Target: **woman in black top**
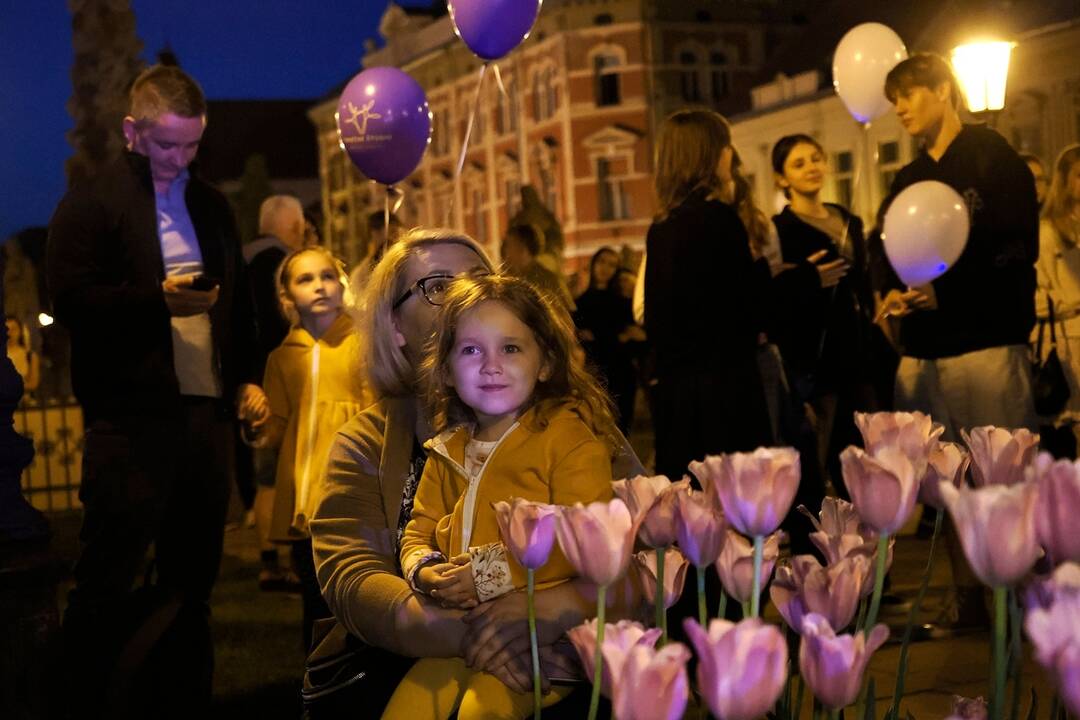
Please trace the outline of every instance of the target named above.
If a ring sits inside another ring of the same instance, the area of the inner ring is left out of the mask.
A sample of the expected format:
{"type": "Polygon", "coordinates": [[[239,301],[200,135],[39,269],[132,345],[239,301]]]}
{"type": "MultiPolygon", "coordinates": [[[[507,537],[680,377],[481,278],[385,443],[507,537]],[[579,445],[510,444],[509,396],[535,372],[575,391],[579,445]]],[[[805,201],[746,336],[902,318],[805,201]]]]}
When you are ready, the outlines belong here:
{"type": "Polygon", "coordinates": [[[645,288],[645,327],[656,356],[656,471],[674,478],[683,476],[689,462],[719,452],[748,451],[771,442],[768,413],[756,359],[759,336],[763,329],[769,273],[766,262],[753,259],[747,232],[735,209],[721,199],[732,182],[731,167],[733,152],[729,126],[722,116],[712,111],[690,110],[675,112],[661,125],[656,145],[655,186],[660,210],[648,231],[645,288]]]}
{"type": "Polygon", "coordinates": [[[644,333],[633,321],[630,299],[623,295],[618,284],[619,256],[611,247],[603,247],[594,254],[590,263],[590,279],[588,289],[577,298],[574,319],[578,329],[578,334],[590,363],[606,384],[607,389],[619,412],[619,428],[628,436],[633,417],[636,388],[636,379],[633,361],[637,346],[644,338],[644,333]]]}
{"type": "MultiPolygon", "coordinates": [[[[877,410],[871,383],[872,303],[867,268],[867,256],[861,221],[840,205],[822,202],[821,193],[827,174],[826,157],[818,141],[804,134],[782,137],[773,148],[772,159],[777,184],[790,202],[773,220],[779,236],[783,270],[775,277],[770,338],[779,346],[792,388],[801,400],[809,404],[815,414],[818,455],[832,471],[836,466],[834,460],[842,448],[859,440],[852,412],[877,410]]],[[[839,487],[839,475],[831,472],[833,482],[839,487]]]]}

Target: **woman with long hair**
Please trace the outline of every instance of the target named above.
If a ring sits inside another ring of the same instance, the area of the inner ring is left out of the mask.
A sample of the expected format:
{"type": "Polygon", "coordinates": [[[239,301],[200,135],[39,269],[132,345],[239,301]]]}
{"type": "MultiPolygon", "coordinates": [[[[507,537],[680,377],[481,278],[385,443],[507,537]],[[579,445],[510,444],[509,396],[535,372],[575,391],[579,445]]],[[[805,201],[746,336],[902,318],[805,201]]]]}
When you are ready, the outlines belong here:
{"type": "Polygon", "coordinates": [[[655,187],[659,210],[648,232],[645,272],[645,327],[656,354],[656,471],[674,478],[684,475],[689,462],[714,453],[751,450],[772,440],[767,407],[757,364],[757,348],[764,323],[769,277],[767,264],[754,258],[748,233],[736,207],[723,199],[732,181],[733,150],[729,125],[721,115],[707,110],[683,110],[666,118],[658,133],[655,161],[655,187]]]}
{"type": "MultiPolygon", "coordinates": [[[[1065,408],[1055,420],[1055,425],[1071,424],[1075,431],[1080,420],[1080,144],[1071,144],[1061,151],[1054,165],[1051,182],[1043,207],[1039,235],[1039,255],[1036,265],[1037,275],[1036,308],[1040,327],[1049,321],[1049,308],[1052,301],[1054,312],[1054,329],[1058,337],[1057,348],[1070,389],[1070,395],[1065,408]]],[[[1042,351],[1045,355],[1049,350],[1049,340],[1044,340],[1042,351]]],[[[1049,335],[1050,327],[1036,329],[1049,335]]]]}
{"type": "Polygon", "coordinates": [[[574,320],[578,330],[578,335],[591,367],[601,378],[618,410],[618,424],[623,433],[628,435],[633,419],[637,383],[633,360],[645,333],[633,320],[630,301],[621,291],[618,280],[619,271],[619,254],[610,247],[603,247],[594,254],[590,263],[589,287],[577,299],[574,320]]]}
{"type": "Polygon", "coordinates": [[[821,464],[830,467],[833,483],[839,487],[838,464],[829,462],[847,445],[858,442],[859,435],[852,420],[852,412],[877,410],[871,383],[872,301],[867,269],[867,254],[861,220],[841,205],[823,202],[822,193],[828,173],[825,151],[815,139],[805,134],[785,135],[773,146],[772,161],[776,184],[789,201],[785,209],[773,217],[785,270],[776,277],[773,320],[769,336],[779,345],[791,385],[799,400],[810,405],[816,418],[817,454],[821,464]]]}

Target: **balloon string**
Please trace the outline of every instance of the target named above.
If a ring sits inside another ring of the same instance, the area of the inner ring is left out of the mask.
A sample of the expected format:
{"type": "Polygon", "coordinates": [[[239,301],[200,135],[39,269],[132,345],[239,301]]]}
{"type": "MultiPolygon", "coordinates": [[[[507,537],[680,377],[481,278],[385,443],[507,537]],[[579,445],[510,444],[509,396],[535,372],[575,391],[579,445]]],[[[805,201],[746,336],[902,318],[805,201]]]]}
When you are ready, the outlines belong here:
{"type": "Polygon", "coordinates": [[[499,90],[504,99],[506,99],[509,103],[510,98],[503,81],[501,77],[501,73],[498,65],[495,63],[494,68],[495,79],[499,90]]]}
{"type": "Polygon", "coordinates": [[[397,213],[404,200],[404,191],[392,185],[384,185],[385,192],[384,201],[383,247],[381,249],[383,254],[388,249],[391,242],[390,218],[397,213]]]}
{"type": "MultiPolygon", "coordinates": [[[[479,108],[484,77],[490,63],[484,62],[481,66],[463,141],[459,154],[454,174],[455,187],[460,180],[475,121],[479,108]]],[[[449,225],[453,211],[457,193],[452,193],[444,221],[444,225],[449,225]]],[[[498,68],[495,67],[497,77],[498,68]]]]}

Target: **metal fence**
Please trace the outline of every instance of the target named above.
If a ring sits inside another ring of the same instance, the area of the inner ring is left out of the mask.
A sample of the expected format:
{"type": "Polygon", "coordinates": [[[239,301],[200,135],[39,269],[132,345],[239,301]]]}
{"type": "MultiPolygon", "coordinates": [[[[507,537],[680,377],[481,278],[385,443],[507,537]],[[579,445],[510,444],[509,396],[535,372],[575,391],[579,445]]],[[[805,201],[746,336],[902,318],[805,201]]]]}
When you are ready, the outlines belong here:
{"type": "Polygon", "coordinates": [[[82,508],[78,496],[80,484],[84,433],[82,410],[73,397],[53,398],[40,398],[26,395],[14,415],[15,431],[34,442],[34,460],[23,471],[21,484],[24,495],[34,507],[44,512],[58,512],[82,508]]]}

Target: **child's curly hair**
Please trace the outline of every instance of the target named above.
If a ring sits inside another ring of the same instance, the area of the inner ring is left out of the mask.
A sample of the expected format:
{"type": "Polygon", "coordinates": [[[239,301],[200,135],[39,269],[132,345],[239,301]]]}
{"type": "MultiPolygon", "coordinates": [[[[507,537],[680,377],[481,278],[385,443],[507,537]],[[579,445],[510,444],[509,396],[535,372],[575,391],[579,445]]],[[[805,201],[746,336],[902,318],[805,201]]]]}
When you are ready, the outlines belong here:
{"type": "Polygon", "coordinates": [[[573,321],[561,304],[550,302],[531,284],[520,278],[494,274],[478,277],[458,279],[452,282],[440,311],[435,334],[429,344],[421,368],[422,387],[434,428],[438,432],[462,423],[475,421],[473,410],[464,404],[448,381],[451,375],[450,359],[461,318],[468,312],[488,301],[500,303],[531,329],[550,372],[547,380],[537,382],[531,404],[536,407],[536,431],[544,428],[557,408],[568,402],[575,403],[583,419],[594,433],[612,448],[617,447],[617,432],[611,400],[597,381],[584,367],[584,356],[576,342],[573,321]]]}

